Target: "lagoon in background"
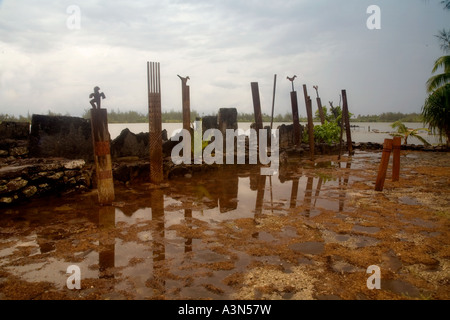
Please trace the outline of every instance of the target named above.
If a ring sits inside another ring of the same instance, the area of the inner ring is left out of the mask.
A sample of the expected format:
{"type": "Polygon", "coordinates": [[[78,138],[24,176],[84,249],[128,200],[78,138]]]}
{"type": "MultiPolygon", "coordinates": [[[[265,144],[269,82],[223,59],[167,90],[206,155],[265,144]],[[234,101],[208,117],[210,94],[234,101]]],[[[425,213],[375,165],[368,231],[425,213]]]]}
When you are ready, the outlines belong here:
{"type": "MultiPolygon", "coordinates": [[[[389,134],[389,132],[396,132],[391,126],[392,123],[370,122],[361,123],[353,122],[350,124],[357,127],[352,128],[352,140],[355,142],[364,142],[383,143],[385,138],[392,138],[389,134]],[[373,130],[378,131],[378,133],[373,131],[373,130]]],[[[149,132],[149,127],[148,123],[113,123],[108,125],[111,139],[114,139],[120,135],[121,131],[127,128],[132,132],[136,134],[143,132],[149,132]]],[[[182,129],[182,123],[163,123],[161,128],[166,129],[169,137],[173,136],[178,131],[182,129]]],[[[439,137],[425,132],[420,135],[427,140],[431,144],[439,144],[439,137]]],[[[409,128],[415,129],[424,127],[423,123],[403,123],[409,128]]],[[[240,130],[247,131],[250,127],[251,123],[245,122],[240,122],[238,125],[240,130]]],[[[408,144],[422,144],[419,140],[411,136],[408,140],[408,144]]],[[[283,124],[291,124],[289,123],[274,123],[274,129],[283,124]]],[[[270,123],[264,123],[264,126],[270,126],[270,123]]],[[[320,125],[320,123],[316,123],[315,124],[320,125]]]]}

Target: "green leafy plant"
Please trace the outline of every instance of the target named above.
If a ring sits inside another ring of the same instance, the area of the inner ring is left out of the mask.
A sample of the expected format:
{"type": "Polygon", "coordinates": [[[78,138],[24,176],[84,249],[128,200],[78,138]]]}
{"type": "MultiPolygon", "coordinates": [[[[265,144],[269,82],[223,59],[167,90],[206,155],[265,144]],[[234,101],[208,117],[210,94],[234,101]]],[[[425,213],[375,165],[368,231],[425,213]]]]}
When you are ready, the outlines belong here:
{"type": "Polygon", "coordinates": [[[389,135],[394,136],[398,136],[403,138],[404,140],[404,144],[406,145],[409,137],[414,137],[416,138],[426,145],[430,145],[424,138],[419,135],[419,132],[423,130],[429,132],[429,130],[425,128],[413,129],[407,128],[405,124],[404,125],[401,121],[397,121],[390,126],[393,128],[397,128],[397,132],[396,133],[392,133],[389,135]]]}
{"type": "MultiPolygon", "coordinates": [[[[336,121],[331,122],[325,121],[324,125],[318,125],[314,127],[314,139],[316,143],[326,143],[331,146],[333,143],[338,143],[340,138],[340,131],[341,131],[340,127],[336,121]]],[[[305,131],[302,139],[303,143],[308,143],[309,139],[308,133],[309,132],[305,131]]]]}
{"type": "Polygon", "coordinates": [[[314,131],[314,136],[316,141],[330,145],[334,143],[338,143],[340,138],[340,134],[341,130],[339,126],[336,122],[331,122],[325,121],[325,123],[324,124],[319,126],[315,126],[314,131]]]}

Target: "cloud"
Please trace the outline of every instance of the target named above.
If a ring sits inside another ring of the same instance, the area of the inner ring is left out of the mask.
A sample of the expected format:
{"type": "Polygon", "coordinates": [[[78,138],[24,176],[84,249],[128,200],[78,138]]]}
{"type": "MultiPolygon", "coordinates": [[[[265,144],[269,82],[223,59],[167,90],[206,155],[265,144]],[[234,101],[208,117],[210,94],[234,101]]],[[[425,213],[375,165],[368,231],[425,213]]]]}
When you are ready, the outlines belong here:
{"type": "Polygon", "coordinates": [[[323,101],[338,101],[340,90],[346,88],[355,114],[378,113],[389,111],[418,112],[425,96],[423,85],[430,74],[431,63],[441,54],[432,34],[446,26],[448,15],[440,6],[420,1],[377,1],[382,10],[382,30],[370,31],[366,28],[367,8],[371,3],[365,0],[272,1],[209,0],[107,1],[40,1],[38,5],[30,0],[0,2],[0,58],[3,63],[0,72],[0,113],[12,112],[16,114],[37,113],[51,111],[79,115],[89,107],[88,96],[94,86],[99,85],[108,97],[104,105],[109,108],[147,112],[146,61],[161,61],[163,109],[181,109],[181,87],[177,74],[189,75],[191,79],[191,106],[201,113],[213,113],[220,107],[237,107],[244,112],[252,112],[250,82],[259,81],[263,108],[271,109],[273,74],[278,74],[278,83],[276,112],[284,113],[290,110],[288,75],[298,74],[299,78],[295,83],[300,97],[302,83],[320,86],[323,101]],[[80,30],[67,29],[67,7],[74,4],[80,8],[80,30]]]}

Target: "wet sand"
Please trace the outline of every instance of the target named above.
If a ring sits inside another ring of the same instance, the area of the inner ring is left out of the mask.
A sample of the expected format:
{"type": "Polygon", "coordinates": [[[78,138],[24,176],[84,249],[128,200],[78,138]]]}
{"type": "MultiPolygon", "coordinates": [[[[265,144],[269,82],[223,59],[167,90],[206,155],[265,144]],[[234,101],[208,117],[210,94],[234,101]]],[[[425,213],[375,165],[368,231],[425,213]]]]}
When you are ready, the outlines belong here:
{"type": "Polygon", "coordinates": [[[450,299],[450,255],[450,153],[402,152],[401,181],[390,182],[390,166],[384,192],[374,192],[374,186],[381,153],[358,152],[353,158],[332,156],[320,157],[313,163],[307,160],[291,158],[280,169],[280,174],[273,177],[259,176],[259,168],[252,166],[231,166],[175,177],[162,188],[156,188],[148,183],[116,184],[116,202],[110,207],[99,207],[96,190],[83,194],[71,194],[62,198],[46,197],[18,207],[0,210],[0,299],[329,299],[450,299]],[[65,284],[69,276],[66,272],[69,265],[78,265],[81,271],[81,290],[69,290],[65,284]],[[381,290],[367,289],[367,268],[373,265],[379,266],[381,271],[381,290]]]}

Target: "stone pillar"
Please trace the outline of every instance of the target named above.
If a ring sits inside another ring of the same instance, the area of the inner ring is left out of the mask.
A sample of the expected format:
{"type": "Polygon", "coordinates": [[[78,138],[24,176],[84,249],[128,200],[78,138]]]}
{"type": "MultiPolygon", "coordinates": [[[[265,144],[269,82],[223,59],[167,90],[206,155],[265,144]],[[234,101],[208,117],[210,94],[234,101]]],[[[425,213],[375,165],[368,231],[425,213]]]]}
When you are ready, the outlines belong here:
{"type": "Polygon", "coordinates": [[[103,205],[111,204],[115,200],[114,185],[112,171],[112,163],[110,151],[110,136],[108,130],[107,113],[107,109],[91,109],[91,120],[92,134],[94,149],[94,156],[96,168],[98,191],[98,195],[99,203],[103,205]]]}

